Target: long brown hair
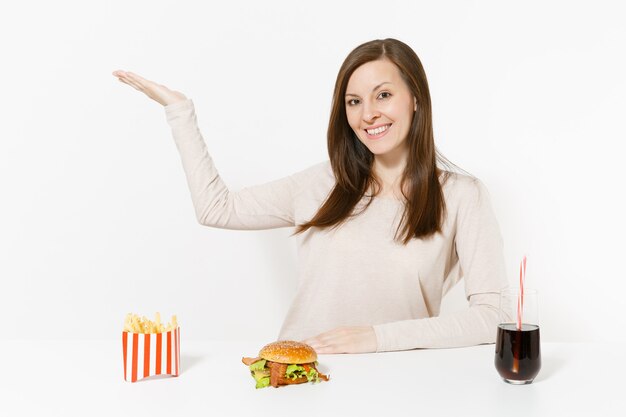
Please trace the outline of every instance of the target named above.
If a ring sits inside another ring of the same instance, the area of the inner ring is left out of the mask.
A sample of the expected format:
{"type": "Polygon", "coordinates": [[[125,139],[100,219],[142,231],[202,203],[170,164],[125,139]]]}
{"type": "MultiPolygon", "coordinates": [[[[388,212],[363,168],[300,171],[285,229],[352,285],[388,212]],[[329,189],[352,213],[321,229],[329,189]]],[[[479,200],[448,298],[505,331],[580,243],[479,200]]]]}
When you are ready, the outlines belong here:
{"type": "Polygon", "coordinates": [[[446,209],[442,187],[449,175],[449,171],[443,171],[436,166],[438,160],[447,166],[454,165],[439,153],[434,144],[431,102],[426,75],[418,56],[408,45],[396,39],[389,38],[382,40],[375,40],[362,44],[350,52],[339,70],[334,89],[327,138],[329,156],[336,183],[326,200],[311,220],[297,226],[294,235],[305,231],[312,227],[337,227],[351,217],[360,213],[351,213],[369,189],[373,190],[365,210],[381,189],[380,183],[372,171],[374,156],[358,138],[348,123],[345,107],[345,95],[348,82],[355,69],[368,62],[383,59],[387,59],[396,65],[417,102],[417,107],[406,140],[409,151],[406,166],[401,179],[400,187],[405,200],[405,210],[395,235],[402,229],[402,243],[406,244],[413,238],[424,238],[441,231],[446,209]]]}

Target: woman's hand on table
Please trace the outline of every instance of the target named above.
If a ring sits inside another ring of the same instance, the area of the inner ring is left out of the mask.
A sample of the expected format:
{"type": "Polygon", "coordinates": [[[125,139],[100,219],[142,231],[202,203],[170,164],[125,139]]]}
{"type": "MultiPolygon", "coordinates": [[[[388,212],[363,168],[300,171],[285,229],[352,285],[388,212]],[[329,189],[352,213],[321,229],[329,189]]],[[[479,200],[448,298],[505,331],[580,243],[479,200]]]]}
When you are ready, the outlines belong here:
{"type": "Polygon", "coordinates": [[[320,334],[302,341],[314,348],[317,353],[322,354],[351,353],[369,353],[376,352],[377,348],[377,339],[373,327],[369,326],[343,326],[320,334]]]}
{"type": "Polygon", "coordinates": [[[186,100],[188,98],[182,93],[177,91],[171,90],[165,86],[146,79],[138,75],[127,71],[117,70],[112,73],[122,82],[131,86],[137,90],[145,94],[150,98],[165,106],[186,100]]]}

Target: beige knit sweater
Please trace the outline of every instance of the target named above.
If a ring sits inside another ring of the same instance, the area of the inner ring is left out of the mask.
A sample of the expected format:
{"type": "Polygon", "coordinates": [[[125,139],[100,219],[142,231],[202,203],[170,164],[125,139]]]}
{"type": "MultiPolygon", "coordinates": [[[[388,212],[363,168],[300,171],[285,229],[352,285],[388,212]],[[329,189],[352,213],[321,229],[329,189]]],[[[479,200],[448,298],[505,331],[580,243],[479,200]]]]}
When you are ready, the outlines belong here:
{"type": "MultiPolygon", "coordinates": [[[[428,239],[414,239],[406,246],[393,240],[404,204],[396,199],[375,198],[367,209],[334,231],[312,228],[296,237],[299,262],[297,294],[292,302],[277,339],[301,340],[340,326],[373,326],[377,339],[377,351],[466,346],[494,342],[497,328],[498,291],[506,285],[502,238],[485,186],[478,180],[459,174],[452,174],[444,185],[447,213],[442,233],[428,239]],[[439,317],[442,298],[463,277],[468,306],[464,311],[439,317]]],[[[199,130],[192,99],[165,106],[165,113],[181,158],[198,221],[203,225],[220,228],[255,230],[294,226],[310,219],[321,205],[335,184],[329,160],[282,179],[236,191],[229,190],[220,177],[199,130]]]]}

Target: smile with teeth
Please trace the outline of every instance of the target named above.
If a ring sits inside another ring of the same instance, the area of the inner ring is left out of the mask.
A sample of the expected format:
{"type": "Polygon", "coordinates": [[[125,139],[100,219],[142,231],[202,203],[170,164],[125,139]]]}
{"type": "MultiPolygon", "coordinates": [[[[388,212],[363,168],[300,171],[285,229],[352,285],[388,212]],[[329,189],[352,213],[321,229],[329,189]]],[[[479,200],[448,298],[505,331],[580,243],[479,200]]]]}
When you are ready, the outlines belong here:
{"type": "Polygon", "coordinates": [[[375,136],[380,134],[386,131],[392,125],[390,124],[386,124],[388,125],[381,126],[377,128],[373,129],[365,129],[368,134],[372,136],[375,136]]]}

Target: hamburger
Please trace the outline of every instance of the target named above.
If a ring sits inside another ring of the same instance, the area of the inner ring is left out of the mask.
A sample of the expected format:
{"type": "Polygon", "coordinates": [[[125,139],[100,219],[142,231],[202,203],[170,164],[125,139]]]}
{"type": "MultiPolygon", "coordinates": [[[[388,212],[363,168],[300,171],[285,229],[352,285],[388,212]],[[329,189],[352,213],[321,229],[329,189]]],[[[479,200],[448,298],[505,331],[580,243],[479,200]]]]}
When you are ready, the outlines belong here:
{"type": "Polygon", "coordinates": [[[260,350],[258,357],[252,358],[246,357],[242,358],[242,362],[249,367],[252,377],[256,380],[256,389],[272,386],[276,388],[282,385],[298,384],[310,382],[328,381],[329,377],[317,371],[317,355],[314,349],[307,344],[295,341],[278,341],[266,345],[260,350]]]}

